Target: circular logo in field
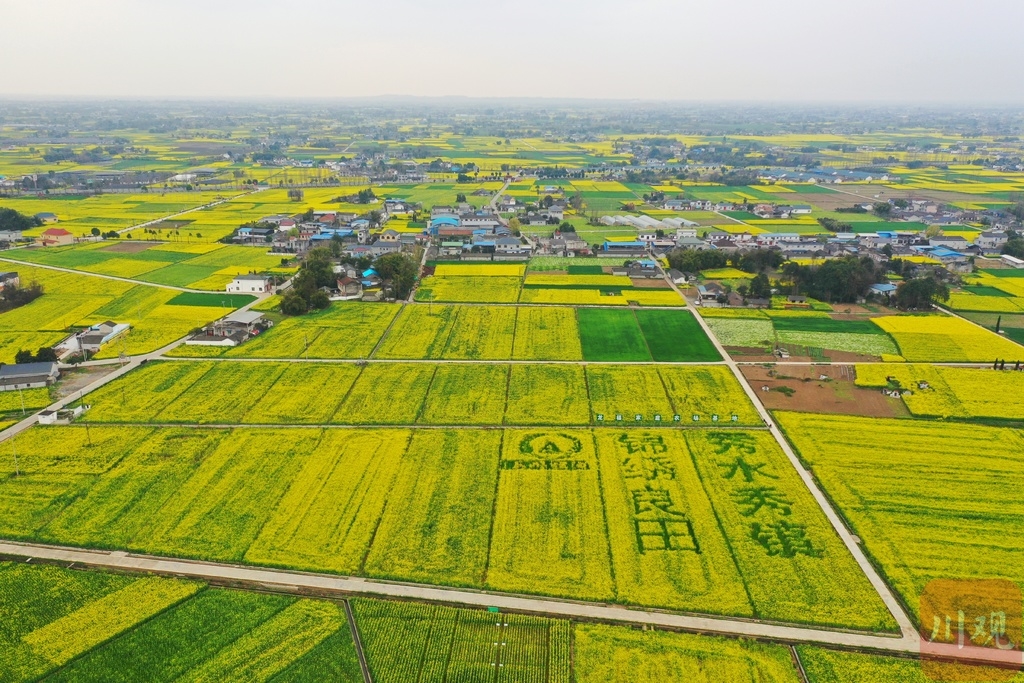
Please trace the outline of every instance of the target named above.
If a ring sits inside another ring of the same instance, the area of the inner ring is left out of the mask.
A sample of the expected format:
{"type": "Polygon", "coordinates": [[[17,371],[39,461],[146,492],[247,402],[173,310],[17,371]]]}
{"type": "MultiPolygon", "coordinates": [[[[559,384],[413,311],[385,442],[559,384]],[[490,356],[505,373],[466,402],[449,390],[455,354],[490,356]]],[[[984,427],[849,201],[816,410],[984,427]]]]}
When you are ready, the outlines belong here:
{"type": "Polygon", "coordinates": [[[579,438],[564,433],[538,433],[526,435],[520,442],[519,447],[520,453],[548,459],[567,458],[582,451],[582,444],[579,438]]]}

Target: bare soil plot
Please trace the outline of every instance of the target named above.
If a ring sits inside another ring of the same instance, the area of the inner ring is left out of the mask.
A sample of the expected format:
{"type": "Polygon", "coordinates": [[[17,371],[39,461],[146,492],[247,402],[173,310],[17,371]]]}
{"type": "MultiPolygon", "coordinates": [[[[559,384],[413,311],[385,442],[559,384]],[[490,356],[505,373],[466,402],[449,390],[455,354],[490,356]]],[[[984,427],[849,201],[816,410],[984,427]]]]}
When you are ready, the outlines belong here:
{"type": "Polygon", "coordinates": [[[744,365],[740,369],[767,409],[866,416],[871,417],[907,417],[908,413],[902,400],[885,396],[880,391],[856,386],[854,368],[848,365],[781,366],[744,365]],[[827,380],[820,379],[821,375],[828,376],[827,380]]]}

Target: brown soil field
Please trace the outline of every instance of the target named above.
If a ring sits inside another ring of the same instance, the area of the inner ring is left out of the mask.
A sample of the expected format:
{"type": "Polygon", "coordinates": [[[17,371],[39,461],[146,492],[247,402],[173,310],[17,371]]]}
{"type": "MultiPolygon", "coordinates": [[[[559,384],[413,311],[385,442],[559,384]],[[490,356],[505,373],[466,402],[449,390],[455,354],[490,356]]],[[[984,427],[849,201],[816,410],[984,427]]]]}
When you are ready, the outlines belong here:
{"type": "Polygon", "coordinates": [[[119,242],[102,248],[101,251],[121,253],[138,253],[157,245],[162,244],[159,242],[125,241],[127,242],[119,242]]]}
{"type": "Polygon", "coordinates": [[[854,383],[854,370],[850,365],[777,366],[767,367],[760,365],[743,365],[740,369],[768,410],[784,410],[878,417],[905,417],[909,414],[902,400],[885,396],[879,390],[857,387],[854,383]],[[790,395],[778,390],[781,386],[793,391],[790,395]],[[821,375],[828,376],[827,380],[820,379],[821,375]]]}

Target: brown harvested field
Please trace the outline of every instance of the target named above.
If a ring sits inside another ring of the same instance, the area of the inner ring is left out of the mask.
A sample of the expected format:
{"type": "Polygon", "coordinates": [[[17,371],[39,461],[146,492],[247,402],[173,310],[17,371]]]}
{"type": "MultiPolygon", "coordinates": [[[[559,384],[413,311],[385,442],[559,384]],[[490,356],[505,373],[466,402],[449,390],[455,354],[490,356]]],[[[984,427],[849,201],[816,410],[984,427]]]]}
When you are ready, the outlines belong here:
{"type": "Polygon", "coordinates": [[[669,289],[670,287],[667,281],[660,279],[632,279],[631,281],[634,287],[644,289],[669,289]]]}
{"type": "Polygon", "coordinates": [[[114,252],[119,253],[138,253],[157,245],[162,244],[159,242],[125,241],[127,242],[119,242],[106,247],[101,248],[100,251],[114,252]]]}
{"type": "Polygon", "coordinates": [[[908,188],[898,188],[887,185],[855,185],[843,184],[840,189],[830,185],[831,193],[786,194],[786,201],[811,204],[825,210],[833,210],[863,201],[875,201],[901,198],[908,199],[926,199],[944,203],[957,202],[979,202],[979,196],[964,193],[908,188]]]}
{"type": "Polygon", "coordinates": [[[854,383],[854,367],[847,365],[824,365],[802,366],[775,365],[767,368],[762,365],[742,365],[740,369],[766,408],[770,410],[783,410],[865,416],[870,417],[905,417],[909,414],[902,400],[885,396],[880,390],[857,387],[854,383]],[[777,389],[784,387],[792,391],[790,395],[777,389]],[[828,380],[819,379],[823,374],[828,380]]]}

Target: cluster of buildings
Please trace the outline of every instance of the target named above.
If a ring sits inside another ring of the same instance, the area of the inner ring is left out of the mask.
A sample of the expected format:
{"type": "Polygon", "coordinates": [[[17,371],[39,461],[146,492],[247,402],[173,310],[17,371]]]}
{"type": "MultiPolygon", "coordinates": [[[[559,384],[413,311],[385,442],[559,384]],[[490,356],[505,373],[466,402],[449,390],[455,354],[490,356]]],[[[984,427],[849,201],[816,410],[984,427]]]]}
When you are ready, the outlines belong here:
{"type": "Polygon", "coordinates": [[[462,203],[454,206],[436,206],[432,208],[428,229],[429,236],[437,246],[439,256],[446,258],[460,258],[464,260],[494,260],[515,261],[528,260],[534,251],[532,244],[524,243],[502,219],[498,214],[486,209],[477,210],[469,204],[462,203]]]}

